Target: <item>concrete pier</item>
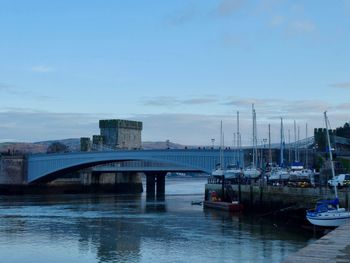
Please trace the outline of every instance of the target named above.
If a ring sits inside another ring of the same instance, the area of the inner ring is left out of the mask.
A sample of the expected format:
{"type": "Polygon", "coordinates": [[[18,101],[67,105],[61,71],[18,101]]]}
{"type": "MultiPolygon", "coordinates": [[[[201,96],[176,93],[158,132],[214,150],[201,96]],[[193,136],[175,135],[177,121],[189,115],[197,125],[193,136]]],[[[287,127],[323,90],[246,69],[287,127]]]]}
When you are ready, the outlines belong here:
{"type": "Polygon", "coordinates": [[[349,222],[337,228],[320,239],[313,243],[309,245],[288,257],[283,263],[293,263],[297,262],[304,263],[341,263],[350,262],[350,220],[349,222]]]}
{"type": "Polygon", "coordinates": [[[159,173],[161,172],[156,173],[152,172],[153,173],[145,173],[146,175],[146,192],[148,196],[153,196],[157,195],[157,197],[162,196],[164,196],[165,192],[165,177],[166,173],[159,173]]]}
{"type": "MultiPolygon", "coordinates": [[[[281,208],[292,207],[295,209],[302,209],[313,208],[315,205],[317,200],[322,199],[330,199],[334,198],[334,194],[333,189],[323,188],[304,188],[275,186],[241,185],[241,202],[244,204],[245,208],[252,208],[255,210],[259,209],[264,210],[270,210],[270,211],[281,208]]],[[[350,191],[343,189],[338,192],[339,196],[340,204],[343,207],[348,208],[349,206],[350,191]]],[[[205,189],[205,196],[207,201],[211,191],[215,191],[221,196],[222,189],[221,184],[206,184],[205,189]]],[[[238,200],[239,192],[239,185],[230,185],[238,200]]]]}

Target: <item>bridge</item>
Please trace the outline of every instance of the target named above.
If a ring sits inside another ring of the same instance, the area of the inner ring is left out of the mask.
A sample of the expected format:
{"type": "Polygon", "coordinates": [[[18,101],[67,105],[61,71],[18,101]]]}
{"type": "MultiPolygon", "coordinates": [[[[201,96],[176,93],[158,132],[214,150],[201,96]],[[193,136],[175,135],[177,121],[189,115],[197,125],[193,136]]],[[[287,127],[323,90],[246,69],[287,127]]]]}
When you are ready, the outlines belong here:
{"type": "MultiPolygon", "coordinates": [[[[106,166],[96,169],[102,171],[103,169],[121,172],[131,171],[136,172],[197,172],[210,173],[216,166],[219,162],[219,149],[198,149],[194,150],[186,149],[181,150],[138,150],[116,151],[77,152],[73,153],[49,154],[39,154],[29,155],[27,159],[27,183],[42,182],[47,182],[55,179],[64,174],[86,168],[105,164],[118,163],[112,167],[106,166]]],[[[232,150],[224,150],[224,165],[237,161],[240,154],[243,161],[243,151],[239,152],[232,150]]]]}

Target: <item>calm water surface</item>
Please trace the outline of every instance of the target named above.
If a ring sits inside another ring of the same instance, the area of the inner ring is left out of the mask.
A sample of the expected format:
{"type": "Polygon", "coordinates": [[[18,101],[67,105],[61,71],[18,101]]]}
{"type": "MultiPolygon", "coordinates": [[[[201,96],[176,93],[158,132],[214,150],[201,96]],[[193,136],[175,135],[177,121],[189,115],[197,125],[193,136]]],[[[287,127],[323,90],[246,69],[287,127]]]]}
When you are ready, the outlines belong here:
{"type": "Polygon", "coordinates": [[[0,197],[0,262],[37,262],[85,262],[213,262],[279,262],[289,254],[315,240],[301,229],[281,229],[268,222],[262,222],[256,218],[245,216],[230,215],[223,212],[203,210],[201,206],[192,206],[190,201],[203,200],[205,179],[167,179],[165,200],[146,200],[145,195],[133,196],[101,195],[80,195],[0,197]]]}

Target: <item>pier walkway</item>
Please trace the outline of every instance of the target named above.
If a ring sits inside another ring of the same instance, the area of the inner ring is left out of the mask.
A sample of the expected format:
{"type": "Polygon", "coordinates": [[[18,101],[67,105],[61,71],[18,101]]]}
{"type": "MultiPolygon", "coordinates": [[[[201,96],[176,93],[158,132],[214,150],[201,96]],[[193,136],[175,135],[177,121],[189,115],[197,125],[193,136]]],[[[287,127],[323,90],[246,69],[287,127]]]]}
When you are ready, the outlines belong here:
{"type": "Polygon", "coordinates": [[[283,263],[297,263],[295,262],[306,263],[341,263],[350,262],[350,221],[332,231],[320,239],[313,243],[309,245],[288,257],[283,263]]]}

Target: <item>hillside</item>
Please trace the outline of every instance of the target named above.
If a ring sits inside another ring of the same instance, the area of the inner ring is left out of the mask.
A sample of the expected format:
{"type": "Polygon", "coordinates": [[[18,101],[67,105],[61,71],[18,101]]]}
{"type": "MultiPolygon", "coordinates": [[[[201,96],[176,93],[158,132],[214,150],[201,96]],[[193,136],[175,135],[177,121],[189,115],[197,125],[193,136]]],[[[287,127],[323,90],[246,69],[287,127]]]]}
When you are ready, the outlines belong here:
{"type": "MultiPolygon", "coordinates": [[[[56,140],[42,141],[33,143],[19,142],[12,142],[0,143],[0,152],[6,153],[10,152],[11,153],[45,153],[50,145],[54,142],[59,142],[69,147],[70,151],[78,151],[80,148],[80,139],[76,138],[71,138],[69,139],[56,140]]],[[[167,149],[168,147],[171,149],[183,149],[186,147],[183,145],[170,142],[169,143],[165,142],[143,142],[142,145],[143,149],[147,150],[154,149],[167,149]]],[[[190,146],[189,148],[194,148],[190,146]]]]}

